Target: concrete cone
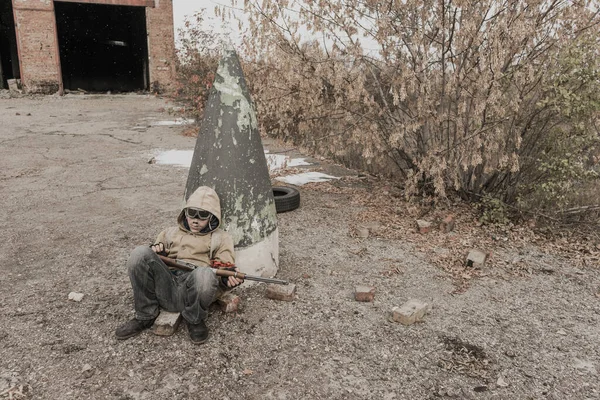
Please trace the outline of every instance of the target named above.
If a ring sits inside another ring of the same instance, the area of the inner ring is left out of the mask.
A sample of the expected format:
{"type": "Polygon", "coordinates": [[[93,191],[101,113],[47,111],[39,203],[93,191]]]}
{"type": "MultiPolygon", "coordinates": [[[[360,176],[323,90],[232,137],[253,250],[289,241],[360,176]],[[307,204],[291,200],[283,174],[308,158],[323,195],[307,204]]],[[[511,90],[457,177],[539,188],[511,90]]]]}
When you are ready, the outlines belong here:
{"type": "Polygon", "coordinates": [[[200,131],[197,139],[186,186],[185,200],[200,186],[208,186],[214,188],[221,200],[222,222],[221,227],[232,235],[236,252],[236,264],[242,272],[268,277],[274,276],[278,268],[278,234],[276,210],[268,168],[259,132],[255,110],[249,94],[237,54],[231,50],[226,50],[219,64],[215,79],[205,109],[200,131]]]}

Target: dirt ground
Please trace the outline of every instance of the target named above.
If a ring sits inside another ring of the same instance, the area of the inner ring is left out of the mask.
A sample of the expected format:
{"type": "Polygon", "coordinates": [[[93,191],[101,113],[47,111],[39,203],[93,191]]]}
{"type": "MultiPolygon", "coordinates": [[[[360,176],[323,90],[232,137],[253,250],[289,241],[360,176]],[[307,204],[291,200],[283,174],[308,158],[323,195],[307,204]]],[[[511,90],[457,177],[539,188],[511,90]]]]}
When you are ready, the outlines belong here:
{"type": "MultiPolygon", "coordinates": [[[[115,340],[114,328],[133,316],[133,298],[124,265],[131,249],[140,244],[150,243],[162,228],[172,225],[180,208],[187,176],[186,168],[148,163],[156,149],[193,149],[195,138],[182,136],[183,126],[153,126],[152,121],[174,119],[169,101],[151,96],[130,94],[0,99],[0,187],[3,201],[0,210],[0,399],[467,399],[600,399],[600,279],[596,236],[578,243],[560,239],[551,243],[523,227],[490,228],[479,226],[470,210],[459,204],[449,204],[447,209],[431,211],[403,202],[394,187],[375,178],[357,174],[324,162],[304,168],[345,175],[342,180],[301,186],[301,208],[279,215],[280,276],[297,285],[296,301],[278,302],[266,298],[264,284],[241,288],[242,310],[227,315],[215,306],[209,315],[210,340],[202,346],[191,345],[185,325],[169,338],[147,332],[126,341],[115,340]],[[421,323],[405,326],[390,320],[390,310],[413,298],[430,303],[433,308],[421,323]],[[448,213],[454,213],[457,227],[449,234],[436,228],[422,235],[413,226],[418,217],[434,221],[448,213]],[[491,253],[488,264],[479,269],[463,267],[465,254],[475,246],[491,253]],[[356,284],[376,287],[374,303],[356,302],[352,295],[356,284]],[[85,294],[80,303],[67,298],[72,291],[85,294]],[[569,245],[569,252],[557,251],[563,241],[569,245]]],[[[289,150],[270,142],[273,151],[289,150]]]]}

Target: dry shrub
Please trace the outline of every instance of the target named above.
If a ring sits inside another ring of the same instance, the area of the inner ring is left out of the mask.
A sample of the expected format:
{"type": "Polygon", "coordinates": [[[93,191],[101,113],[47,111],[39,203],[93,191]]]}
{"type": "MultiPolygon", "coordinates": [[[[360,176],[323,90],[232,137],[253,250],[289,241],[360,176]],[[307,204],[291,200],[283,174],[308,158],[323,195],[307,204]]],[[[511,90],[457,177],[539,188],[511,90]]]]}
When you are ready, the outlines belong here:
{"type": "Polygon", "coordinates": [[[405,186],[407,195],[432,195],[443,198],[454,190],[466,199],[490,198],[514,207],[552,212],[573,206],[570,195],[598,179],[598,174],[585,161],[598,149],[597,123],[600,107],[598,2],[553,0],[505,1],[488,0],[379,2],[368,0],[320,1],[296,0],[261,2],[249,0],[242,4],[250,28],[245,37],[245,64],[263,132],[351,166],[394,177],[405,186]]]}
{"type": "Polygon", "coordinates": [[[177,62],[177,74],[175,98],[187,105],[184,113],[195,118],[201,118],[208,95],[212,86],[220,54],[219,45],[219,37],[212,32],[208,32],[202,29],[203,12],[198,12],[191,18],[186,18],[184,27],[178,31],[177,62]]]}

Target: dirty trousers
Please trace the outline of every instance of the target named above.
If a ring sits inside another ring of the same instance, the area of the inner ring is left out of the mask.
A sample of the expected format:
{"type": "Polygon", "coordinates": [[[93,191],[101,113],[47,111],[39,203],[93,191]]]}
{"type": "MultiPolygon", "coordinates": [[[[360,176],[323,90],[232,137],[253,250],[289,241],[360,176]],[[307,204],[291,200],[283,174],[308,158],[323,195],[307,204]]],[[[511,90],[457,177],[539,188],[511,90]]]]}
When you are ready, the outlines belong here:
{"type": "Polygon", "coordinates": [[[173,273],[148,246],[139,246],[133,250],[127,263],[128,272],[134,294],[134,302],[137,320],[150,320],[156,318],[159,313],[159,307],[169,312],[181,312],[184,319],[190,323],[195,324],[206,319],[210,305],[220,293],[219,280],[210,267],[199,267],[192,271],[177,271],[173,273]]]}

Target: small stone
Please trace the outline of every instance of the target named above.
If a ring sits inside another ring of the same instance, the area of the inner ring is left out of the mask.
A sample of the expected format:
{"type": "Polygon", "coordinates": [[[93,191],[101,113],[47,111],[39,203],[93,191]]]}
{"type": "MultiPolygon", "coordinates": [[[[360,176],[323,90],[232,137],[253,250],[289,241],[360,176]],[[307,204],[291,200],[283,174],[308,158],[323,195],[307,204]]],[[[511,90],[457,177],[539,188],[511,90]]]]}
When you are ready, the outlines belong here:
{"type": "Polygon", "coordinates": [[[357,237],[362,238],[368,238],[369,236],[369,229],[367,228],[359,228],[361,229],[357,229],[357,237]]]}
{"type": "Polygon", "coordinates": [[[80,302],[83,299],[84,295],[83,293],[74,292],[70,292],[68,296],[68,299],[76,302],[80,302]]]}
{"type": "Polygon", "coordinates": [[[512,358],[516,357],[516,353],[510,350],[506,350],[505,353],[506,356],[512,358]]]}
{"type": "Polygon", "coordinates": [[[93,367],[89,364],[85,364],[82,368],[81,373],[83,377],[87,379],[91,377],[94,373],[94,371],[93,367]]]}
{"type": "Polygon", "coordinates": [[[399,322],[405,325],[410,325],[415,323],[421,321],[424,317],[431,309],[430,305],[421,301],[417,299],[410,299],[404,304],[400,307],[394,307],[392,310],[392,318],[395,322],[399,322]]]}
{"type": "Polygon", "coordinates": [[[245,369],[241,372],[245,375],[248,376],[253,374],[254,372],[253,370],[249,369],[245,369]]]}
{"type": "Polygon", "coordinates": [[[454,230],[455,223],[454,219],[452,215],[448,215],[441,221],[440,226],[440,230],[443,232],[448,233],[454,230]]]}
{"type": "Polygon", "coordinates": [[[236,312],[238,309],[240,301],[240,297],[232,293],[224,293],[221,297],[217,299],[217,302],[220,306],[222,311],[226,313],[236,312]]]}
{"type": "Polygon", "coordinates": [[[566,336],[567,334],[567,332],[565,330],[561,329],[559,329],[556,333],[560,335],[566,336]]]}
{"type": "Polygon", "coordinates": [[[370,286],[356,286],[354,296],[356,301],[363,302],[373,302],[374,300],[375,288],[370,286]]]}
{"type": "Polygon", "coordinates": [[[266,291],[266,297],[274,300],[287,301],[293,301],[295,296],[296,289],[296,285],[292,284],[287,285],[269,284],[266,291]]]}
{"type": "Polygon", "coordinates": [[[416,220],[417,228],[419,233],[423,234],[428,233],[431,229],[432,223],[424,220],[416,220]]]}
{"type": "Polygon", "coordinates": [[[176,331],[181,321],[182,317],[180,313],[176,312],[169,312],[162,310],[155,321],[151,329],[154,334],[161,336],[169,336],[173,335],[176,331]]]}
{"type": "Polygon", "coordinates": [[[466,264],[469,267],[479,268],[483,267],[487,258],[487,254],[479,250],[474,250],[470,251],[467,257],[466,264]]]}
{"type": "Polygon", "coordinates": [[[501,377],[499,377],[496,382],[497,386],[502,387],[507,387],[510,385],[501,377]]]}

